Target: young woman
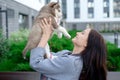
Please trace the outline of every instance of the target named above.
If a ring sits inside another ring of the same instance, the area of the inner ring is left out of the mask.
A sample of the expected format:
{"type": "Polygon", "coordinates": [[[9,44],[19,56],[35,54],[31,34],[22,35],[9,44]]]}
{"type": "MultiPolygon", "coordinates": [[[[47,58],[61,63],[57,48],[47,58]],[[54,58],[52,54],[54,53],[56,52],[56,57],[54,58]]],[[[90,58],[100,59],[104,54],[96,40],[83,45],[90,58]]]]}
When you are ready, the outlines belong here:
{"type": "Polygon", "coordinates": [[[49,38],[53,31],[52,29],[51,22],[52,21],[48,22],[44,18],[41,22],[40,26],[42,26],[43,31],[43,35],[37,47],[31,50],[30,60],[30,64],[33,69],[41,73],[41,79],[39,80],[107,80],[106,77],[106,48],[105,43],[103,38],[99,33],[92,29],[88,28],[81,32],[77,32],[76,36],[72,39],[72,41],[74,45],[73,51],[72,52],[67,50],[63,50],[56,53],[55,54],[53,53],[51,54],[58,56],[52,59],[44,58],[45,53],[45,49],[44,49],[47,43],[49,38]]]}

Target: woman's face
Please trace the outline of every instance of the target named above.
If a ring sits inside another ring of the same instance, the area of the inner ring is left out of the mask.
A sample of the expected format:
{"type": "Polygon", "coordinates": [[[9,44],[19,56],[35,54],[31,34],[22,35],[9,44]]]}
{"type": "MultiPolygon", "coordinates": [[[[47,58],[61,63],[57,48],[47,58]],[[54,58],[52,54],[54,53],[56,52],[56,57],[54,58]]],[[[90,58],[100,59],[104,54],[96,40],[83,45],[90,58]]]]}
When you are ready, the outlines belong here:
{"type": "Polygon", "coordinates": [[[89,28],[85,29],[85,30],[81,32],[77,32],[76,35],[72,40],[72,41],[75,46],[82,47],[86,47],[89,33],[90,33],[91,29],[89,28]]]}

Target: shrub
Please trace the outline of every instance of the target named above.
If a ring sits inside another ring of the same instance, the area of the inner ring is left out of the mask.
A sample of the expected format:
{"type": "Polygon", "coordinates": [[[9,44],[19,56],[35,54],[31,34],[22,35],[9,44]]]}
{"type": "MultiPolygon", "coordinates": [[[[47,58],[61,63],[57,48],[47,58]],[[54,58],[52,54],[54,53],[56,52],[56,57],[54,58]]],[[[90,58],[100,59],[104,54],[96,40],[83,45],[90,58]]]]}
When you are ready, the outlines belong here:
{"type": "Polygon", "coordinates": [[[9,46],[8,41],[2,33],[2,30],[0,30],[0,60],[2,56],[3,58],[3,55],[9,51],[9,46]]]}
{"type": "Polygon", "coordinates": [[[27,63],[23,63],[17,64],[17,67],[13,70],[16,71],[33,71],[33,69],[31,69],[28,62],[27,63]]]}
{"type": "MultiPolygon", "coordinates": [[[[0,62],[1,67],[0,65],[0,71],[10,71],[8,70],[13,71],[22,70],[22,69],[26,71],[28,70],[32,70],[29,65],[28,67],[26,63],[30,62],[29,61],[29,59],[27,56],[27,60],[24,60],[22,56],[22,50],[24,49],[25,45],[27,42],[27,37],[29,33],[28,30],[20,30],[20,31],[12,33],[12,34],[9,39],[9,49],[7,53],[6,51],[0,62]]],[[[28,53],[29,55],[29,52],[28,53]]]]}
{"type": "Polygon", "coordinates": [[[108,52],[107,57],[107,66],[109,71],[120,71],[120,48],[117,48],[115,45],[108,42],[107,45],[108,52]]]}
{"type": "MultiPolygon", "coordinates": [[[[22,56],[22,51],[24,48],[27,42],[27,37],[29,33],[28,30],[21,30],[18,32],[16,32],[12,34],[9,40],[9,48],[8,46],[8,42],[4,42],[7,44],[3,45],[3,44],[0,46],[4,46],[6,47],[2,50],[0,51],[4,51],[3,53],[3,57],[1,57],[0,64],[0,71],[32,71],[34,70],[30,68],[29,63],[29,56],[30,52],[27,53],[27,60],[24,60],[22,56]]],[[[107,54],[107,66],[109,71],[120,71],[120,48],[118,48],[113,44],[109,43],[111,42],[106,42],[108,51],[107,54]]],[[[72,38],[70,39],[68,39],[63,36],[62,39],[60,39],[56,36],[58,35],[53,35],[53,37],[49,40],[49,44],[52,52],[56,52],[64,49],[70,50],[72,51],[73,46],[72,39],[76,34],[77,31],[73,30],[68,32],[70,33],[70,34],[72,38]]],[[[5,41],[7,40],[3,40],[3,42],[5,41]]]]}
{"type": "Polygon", "coordinates": [[[0,62],[0,71],[15,71],[13,70],[16,65],[12,60],[8,59],[2,59],[0,62]]]}

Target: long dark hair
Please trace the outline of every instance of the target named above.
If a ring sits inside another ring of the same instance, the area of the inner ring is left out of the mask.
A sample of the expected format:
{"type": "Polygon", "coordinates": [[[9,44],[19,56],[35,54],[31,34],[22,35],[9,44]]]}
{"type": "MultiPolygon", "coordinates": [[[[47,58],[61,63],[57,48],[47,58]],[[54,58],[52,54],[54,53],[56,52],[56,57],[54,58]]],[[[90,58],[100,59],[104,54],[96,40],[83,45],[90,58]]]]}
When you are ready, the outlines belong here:
{"type": "Polygon", "coordinates": [[[102,36],[96,31],[92,29],[91,30],[88,37],[87,45],[85,49],[85,50],[82,51],[81,55],[83,59],[83,68],[81,73],[80,76],[79,80],[107,80],[106,77],[107,73],[106,64],[106,54],[107,52],[105,42],[102,36]]]}

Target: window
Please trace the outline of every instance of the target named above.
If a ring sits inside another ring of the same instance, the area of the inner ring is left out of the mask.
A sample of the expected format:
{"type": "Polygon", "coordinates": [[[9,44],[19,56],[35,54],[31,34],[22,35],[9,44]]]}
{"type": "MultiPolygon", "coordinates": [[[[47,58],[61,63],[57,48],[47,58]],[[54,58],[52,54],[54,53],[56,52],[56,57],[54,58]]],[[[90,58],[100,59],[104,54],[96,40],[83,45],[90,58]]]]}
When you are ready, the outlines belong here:
{"type": "Polygon", "coordinates": [[[88,0],[88,8],[94,7],[94,1],[92,0],[88,0]]]}
{"type": "Polygon", "coordinates": [[[19,16],[19,27],[21,28],[25,28],[23,29],[28,28],[28,15],[27,15],[20,13],[19,16]]]}
{"type": "Polygon", "coordinates": [[[92,2],[88,2],[88,8],[94,7],[94,3],[92,2]]]}
{"type": "Polygon", "coordinates": [[[120,12],[114,12],[114,16],[116,17],[120,17],[120,12]]]}
{"type": "Polygon", "coordinates": [[[94,18],[94,8],[88,8],[88,18],[94,18]]]}
{"type": "Polygon", "coordinates": [[[74,0],[74,18],[80,18],[80,2],[79,1],[81,0],[74,0]]]}
{"type": "Polygon", "coordinates": [[[67,10],[66,5],[67,7],[66,0],[62,0],[62,7],[63,19],[66,19],[67,17],[67,10]]]}
{"type": "Polygon", "coordinates": [[[105,18],[109,17],[109,7],[104,7],[104,18],[105,18]]]}
{"type": "Polygon", "coordinates": [[[103,3],[104,8],[105,7],[109,7],[109,0],[104,0],[103,3]]]}
{"type": "Polygon", "coordinates": [[[79,8],[75,8],[75,18],[79,18],[80,16],[80,12],[79,8]]]}
{"type": "Polygon", "coordinates": [[[94,18],[94,1],[92,0],[88,0],[88,18],[94,18]]]}
{"type": "Polygon", "coordinates": [[[114,5],[113,10],[114,8],[113,12],[114,10],[114,17],[120,17],[120,0],[114,0],[114,4],[113,2],[114,5]]]}
{"type": "Polygon", "coordinates": [[[107,3],[106,0],[103,4],[104,7],[109,7],[108,1],[107,3]]]}
{"type": "Polygon", "coordinates": [[[103,16],[104,18],[108,18],[109,16],[109,0],[104,0],[103,3],[103,16]]]}

